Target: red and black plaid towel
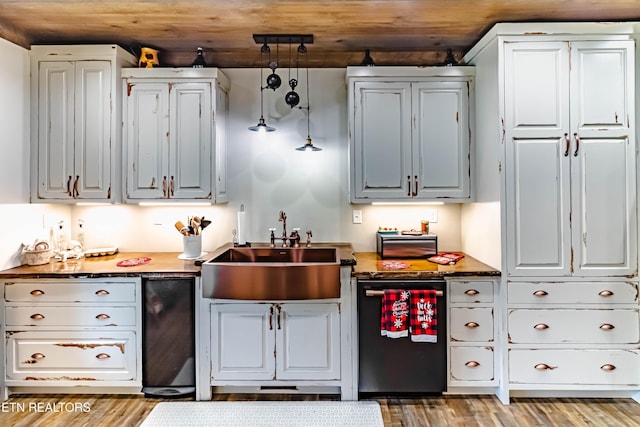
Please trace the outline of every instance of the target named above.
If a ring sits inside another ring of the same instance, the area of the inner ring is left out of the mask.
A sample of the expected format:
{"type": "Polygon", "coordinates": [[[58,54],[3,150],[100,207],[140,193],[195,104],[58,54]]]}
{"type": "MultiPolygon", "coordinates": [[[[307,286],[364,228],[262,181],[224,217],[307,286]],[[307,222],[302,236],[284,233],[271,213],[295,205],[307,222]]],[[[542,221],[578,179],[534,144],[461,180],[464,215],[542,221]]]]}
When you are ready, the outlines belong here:
{"type": "Polygon", "coordinates": [[[410,328],[411,340],[415,342],[428,342],[433,343],[437,342],[437,313],[436,309],[437,303],[436,294],[436,290],[410,290],[410,328]]]}
{"type": "Polygon", "coordinates": [[[427,259],[428,261],[443,265],[455,264],[465,256],[459,253],[447,252],[442,252],[437,255],[431,257],[427,259]]]}
{"type": "Polygon", "coordinates": [[[382,298],[381,323],[381,335],[391,338],[398,338],[408,336],[409,295],[409,291],[396,289],[386,289],[382,298]]]}

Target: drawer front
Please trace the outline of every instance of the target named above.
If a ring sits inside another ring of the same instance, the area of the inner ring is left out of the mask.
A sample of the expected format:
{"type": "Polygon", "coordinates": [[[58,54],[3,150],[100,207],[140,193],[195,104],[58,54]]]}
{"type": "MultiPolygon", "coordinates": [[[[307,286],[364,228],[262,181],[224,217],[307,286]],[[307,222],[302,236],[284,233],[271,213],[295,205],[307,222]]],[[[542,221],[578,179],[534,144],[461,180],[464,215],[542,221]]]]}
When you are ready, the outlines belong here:
{"type": "Polygon", "coordinates": [[[594,310],[514,309],[509,311],[508,318],[510,343],[561,343],[628,344],[640,342],[640,319],[638,310],[594,310]]]}
{"type": "Polygon", "coordinates": [[[638,284],[629,282],[570,282],[546,283],[509,282],[508,287],[508,303],[513,304],[557,304],[561,303],[580,304],[638,304],[638,284]]]}
{"type": "Polygon", "coordinates": [[[640,351],[636,350],[528,350],[512,349],[509,353],[509,375],[511,383],[538,384],[565,384],[570,385],[581,384],[636,385],[640,384],[640,351]]]}
{"type": "Polygon", "coordinates": [[[494,334],[493,331],[493,308],[451,308],[449,321],[450,327],[450,338],[452,342],[460,341],[469,342],[488,342],[493,341],[494,334]]]}
{"type": "Polygon", "coordinates": [[[454,303],[492,303],[494,298],[493,295],[493,282],[476,280],[464,281],[456,280],[454,281],[450,281],[449,294],[449,302],[454,303]]]}
{"type": "Polygon", "coordinates": [[[11,302],[135,302],[136,288],[136,282],[112,282],[106,281],[94,282],[87,280],[71,282],[61,280],[57,281],[41,281],[10,283],[5,283],[5,300],[11,302]]]}
{"type": "Polygon", "coordinates": [[[450,381],[490,381],[494,380],[494,352],[492,347],[450,347],[450,381]]]}
{"type": "Polygon", "coordinates": [[[7,380],[56,381],[125,380],[136,380],[136,353],[135,336],[134,332],[92,333],[50,331],[52,332],[26,332],[8,333],[7,346],[7,380]]]}
{"type": "Polygon", "coordinates": [[[10,306],[5,308],[6,325],[11,326],[132,326],[136,325],[136,312],[135,307],[54,307],[47,306],[31,307],[14,307],[10,306]]]}

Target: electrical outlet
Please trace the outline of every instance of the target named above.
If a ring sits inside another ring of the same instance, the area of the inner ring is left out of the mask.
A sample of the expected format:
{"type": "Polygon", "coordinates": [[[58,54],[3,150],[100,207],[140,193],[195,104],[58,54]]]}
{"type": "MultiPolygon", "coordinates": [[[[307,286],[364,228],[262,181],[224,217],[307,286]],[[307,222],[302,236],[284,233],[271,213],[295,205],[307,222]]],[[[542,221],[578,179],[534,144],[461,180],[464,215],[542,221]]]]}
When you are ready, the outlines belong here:
{"type": "Polygon", "coordinates": [[[353,210],[352,213],[352,223],[355,224],[362,224],[362,211],[360,210],[353,210]]]}
{"type": "Polygon", "coordinates": [[[431,223],[437,223],[438,221],[438,212],[436,208],[432,208],[430,209],[426,209],[424,213],[424,219],[428,220],[431,223]]]}

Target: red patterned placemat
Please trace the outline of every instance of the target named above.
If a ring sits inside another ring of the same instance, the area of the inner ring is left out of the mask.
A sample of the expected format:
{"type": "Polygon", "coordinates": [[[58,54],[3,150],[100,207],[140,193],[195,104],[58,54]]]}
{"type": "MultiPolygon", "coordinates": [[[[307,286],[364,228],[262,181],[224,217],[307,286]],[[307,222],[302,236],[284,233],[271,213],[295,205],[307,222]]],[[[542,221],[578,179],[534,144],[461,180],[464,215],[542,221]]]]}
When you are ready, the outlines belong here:
{"type": "Polygon", "coordinates": [[[136,266],[148,263],[151,259],[151,258],[146,257],[143,257],[139,258],[133,258],[125,260],[123,260],[117,263],[118,268],[119,267],[127,267],[136,266]]]}
{"type": "Polygon", "coordinates": [[[407,262],[396,260],[385,260],[381,261],[377,261],[378,267],[379,269],[388,270],[401,270],[410,267],[410,264],[407,262]]]}
{"type": "Polygon", "coordinates": [[[454,264],[463,258],[464,258],[464,255],[457,253],[447,252],[443,252],[429,258],[428,257],[428,261],[443,265],[454,264]]]}

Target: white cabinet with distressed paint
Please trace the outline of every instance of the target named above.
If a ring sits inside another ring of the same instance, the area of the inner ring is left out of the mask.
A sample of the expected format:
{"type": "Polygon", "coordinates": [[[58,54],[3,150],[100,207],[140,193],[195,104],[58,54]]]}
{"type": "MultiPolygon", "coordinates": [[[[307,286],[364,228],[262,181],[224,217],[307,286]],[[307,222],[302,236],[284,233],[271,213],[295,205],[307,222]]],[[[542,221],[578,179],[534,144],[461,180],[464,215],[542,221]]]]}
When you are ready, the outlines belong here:
{"type": "Polygon", "coordinates": [[[106,279],[27,279],[13,280],[3,283],[3,323],[4,345],[6,349],[4,386],[11,392],[28,388],[31,393],[42,388],[61,390],[83,390],[87,392],[99,392],[117,387],[120,392],[138,393],[142,384],[141,369],[141,312],[140,279],[128,278],[110,278],[106,279]],[[84,389],[77,387],[92,387],[84,389]]]}
{"type": "Polygon", "coordinates": [[[120,137],[121,133],[120,98],[121,94],[119,74],[122,67],[135,65],[135,58],[116,45],[82,46],[31,46],[32,131],[32,201],[70,201],[79,200],[114,201],[120,181],[120,137]]]}
{"type": "Polygon", "coordinates": [[[498,384],[495,351],[497,328],[501,323],[495,319],[495,307],[496,281],[484,278],[453,278],[447,280],[448,310],[448,393],[468,393],[468,387],[486,387],[490,390],[498,384]]]}
{"type": "Polygon", "coordinates": [[[125,125],[124,129],[126,181],[125,194],[127,200],[211,200],[215,202],[227,201],[226,186],[226,135],[229,80],[219,69],[204,69],[160,68],[156,69],[127,69],[122,72],[125,87],[124,114],[125,125]]]}
{"type": "Polygon", "coordinates": [[[340,323],[339,307],[337,303],[269,303],[257,302],[255,303],[217,303],[211,305],[212,386],[229,385],[237,381],[245,381],[253,383],[297,380],[301,381],[340,380],[340,323]]]}
{"type": "Polygon", "coordinates": [[[347,72],[348,83],[351,199],[355,204],[376,201],[428,200],[451,201],[468,201],[471,197],[471,115],[473,102],[473,67],[348,67],[347,72]]]}
{"type": "Polygon", "coordinates": [[[481,224],[492,233],[466,239],[469,255],[499,261],[504,277],[500,286],[504,335],[498,344],[502,349],[500,399],[506,402],[514,389],[518,395],[552,396],[556,395],[595,396],[626,396],[638,399],[638,308],[637,285],[638,249],[636,87],[637,79],[637,28],[625,23],[540,23],[532,24],[497,24],[465,56],[465,62],[476,66],[476,92],[484,107],[476,110],[477,176],[477,203],[463,209],[463,228],[481,224]]]}
{"type": "Polygon", "coordinates": [[[518,42],[505,44],[505,161],[507,213],[507,248],[509,276],[625,276],[636,273],[637,265],[636,166],[634,72],[634,41],[622,41],[518,42]]]}

